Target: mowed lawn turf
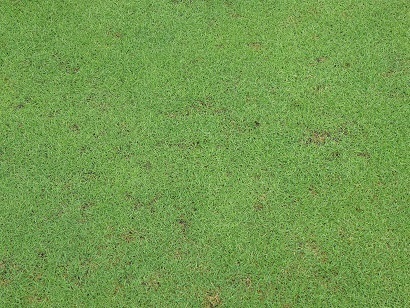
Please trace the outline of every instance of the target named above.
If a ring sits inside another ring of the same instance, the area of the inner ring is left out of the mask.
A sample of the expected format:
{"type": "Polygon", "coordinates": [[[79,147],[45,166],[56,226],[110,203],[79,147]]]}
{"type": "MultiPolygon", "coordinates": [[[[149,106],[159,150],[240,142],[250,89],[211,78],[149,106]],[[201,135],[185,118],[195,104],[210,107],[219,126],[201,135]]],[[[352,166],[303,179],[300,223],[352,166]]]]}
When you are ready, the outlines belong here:
{"type": "Polygon", "coordinates": [[[410,4],[407,0],[235,1],[210,0],[172,1],[92,0],[88,1],[4,0],[0,2],[0,307],[311,307],[404,307],[410,303],[409,181],[410,89],[410,4]]]}

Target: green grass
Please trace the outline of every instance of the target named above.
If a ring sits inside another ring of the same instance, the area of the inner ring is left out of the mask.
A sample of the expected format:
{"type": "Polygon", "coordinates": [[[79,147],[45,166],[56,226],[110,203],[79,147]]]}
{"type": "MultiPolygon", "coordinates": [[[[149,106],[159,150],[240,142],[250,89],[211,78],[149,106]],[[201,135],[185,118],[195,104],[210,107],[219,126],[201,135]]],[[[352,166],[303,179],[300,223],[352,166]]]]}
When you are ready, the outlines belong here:
{"type": "Polygon", "coordinates": [[[306,307],[310,306],[405,307],[410,301],[409,153],[410,119],[410,6],[407,0],[229,1],[215,0],[101,1],[1,0],[0,13],[0,306],[111,307],[306,307]]]}

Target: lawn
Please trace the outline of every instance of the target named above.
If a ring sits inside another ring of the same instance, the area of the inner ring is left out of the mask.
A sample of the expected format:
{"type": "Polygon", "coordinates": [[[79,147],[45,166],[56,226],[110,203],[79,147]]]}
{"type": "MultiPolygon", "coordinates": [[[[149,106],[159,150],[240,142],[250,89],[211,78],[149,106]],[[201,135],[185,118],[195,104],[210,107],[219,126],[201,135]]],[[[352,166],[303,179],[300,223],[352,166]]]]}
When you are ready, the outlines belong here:
{"type": "Polygon", "coordinates": [[[0,0],[0,307],[408,307],[410,296],[410,3],[405,0],[317,0],[303,1],[163,0],[151,1],[111,0],[69,1],[35,0],[0,0]]]}

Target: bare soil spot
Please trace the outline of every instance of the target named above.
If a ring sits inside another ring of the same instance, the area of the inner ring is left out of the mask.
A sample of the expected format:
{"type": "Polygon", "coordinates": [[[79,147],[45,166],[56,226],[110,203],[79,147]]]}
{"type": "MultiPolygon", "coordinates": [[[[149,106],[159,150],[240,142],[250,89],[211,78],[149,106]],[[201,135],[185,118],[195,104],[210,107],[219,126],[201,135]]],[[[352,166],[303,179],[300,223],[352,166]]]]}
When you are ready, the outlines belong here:
{"type": "Polygon", "coordinates": [[[73,67],[67,67],[66,72],[69,74],[75,74],[79,72],[80,68],[77,66],[73,67]]]}
{"type": "Polygon", "coordinates": [[[200,141],[194,141],[192,142],[180,142],[176,144],[173,145],[176,145],[178,148],[183,149],[193,149],[199,147],[200,147],[200,141]]]}
{"type": "Polygon", "coordinates": [[[368,152],[360,152],[356,154],[358,155],[356,156],[362,157],[368,159],[370,159],[371,156],[370,155],[368,152]]]}
{"type": "Polygon", "coordinates": [[[390,70],[382,74],[383,77],[387,77],[387,78],[391,77],[395,75],[395,71],[394,70],[390,70]]]}
{"type": "Polygon", "coordinates": [[[177,222],[178,224],[181,229],[182,233],[185,235],[187,231],[188,225],[188,223],[186,219],[182,216],[177,220],[177,222]]]}
{"type": "Polygon", "coordinates": [[[310,186],[309,189],[310,194],[313,196],[317,196],[318,194],[318,193],[314,186],[310,186]]]}
{"type": "Polygon", "coordinates": [[[95,205],[93,202],[86,202],[81,205],[81,210],[84,211],[85,211],[91,208],[95,205]]]}
{"type": "Polygon", "coordinates": [[[117,283],[115,286],[113,294],[116,295],[123,289],[123,285],[121,283],[117,283]]]}
{"type": "Polygon", "coordinates": [[[249,47],[255,51],[260,51],[262,48],[262,44],[259,42],[252,42],[248,44],[249,47]]]}
{"type": "Polygon", "coordinates": [[[328,259],[328,257],[325,251],[323,251],[319,245],[314,241],[308,241],[302,244],[301,245],[302,250],[302,254],[312,255],[322,263],[322,264],[327,263],[328,259]]]}
{"type": "Polygon", "coordinates": [[[99,177],[97,173],[91,170],[87,171],[86,170],[83,174],[83,177],[82,177],[84,181],[88,181],[95,180],[99,177]]]}
{"type": "Polygon", "coordinates": [[[29,303],[32,304],[39,304],[44,302],[48,300],[37,295],[32,295],[27,298],[29,303]]]}
{"type": "Polygon", "coordinates": [[[69,127],[70,131],[77,133],[81,130],[80,129],[78,125],[76,124],[71,125],[69,127]]]}
{"type": "Polygon", "coordinates": [[[247,288],[251,288],[252,286],[252,281],[250,277],[247,277],[245,280],[245,285],[247,288]]]}
{"type": "Polygon", "coordinates": [[[32,280],[38,282],[42,280],[43,279],[43,275],[40,273],[36,272],[32,274],[31,273],[30,277],[32,280]]]}
{"type": "Polygon", "coordinates": [[[146,161],[143,165],[143,166],[147,171],[151,171],[152,169],[152,163],[150,161],[146,161]]]}
{"type": "Polygon", "coordinates": [[[331,157],[334,159],[336,159],[340,157],[341,156],[340,152],[336,151],[335,151],[331,153],[331,157]]]}
{"type": "Polygon", "coordinates": [[[258,202],[254,204],[254,210],[257,211],[262,211],[264,209],[264,205],[260,202],[258,202]]]}
{"type": "Polygon", "coordinates": [[[300,23],[300,19],[297,17],[292,15],[290,16],[289,16],[284,20],[282,24],[284,28],[292,27],[296,27],[300,23]]]}
{"type": "Polygon", "coordinates": [[[330,132],[326,131],[320,131],[322,132],[314,131],[308,139],[307,142],[309,144],[322,145],[331,138],[331,136],[330,132]]]}
{"type": "Polygon", "coordinates": [[[262,194],[261,194],[258,199],[255,203],[254,206],[254,210],[256,211],[260,211],[264,209],[265,208],[265,204],[267,199],[267,197],[266,193],[262,194]]]}
{"type": "Polygon", "coordinates": [[[206,297],[206,301],[205,306],[208,308],[212,308],[220,306],[222,303],[220,296],[218,293],[208,293],[206,297]]]}
{"type": "Polygon", "coordinates": [[[206,99],[208,100],[199,100],[198,103],[201,107],[208,108],[212,108],[213,105],[211,101],[209,100],[211,99],[206,99]]]}
{"type": "Polygon", "coordinates": [[[176,250],[174,255],[175,259],[180,260],[182,259],[184,254],[183,253],[179,248],[178,250],[176,250]]]}
{"type": "Polygon", "coordinates": [[[145,280],[140,284],[144,286],[148,289],[147,290],[153,291],[157,291],[158,290],[160,286],[160,282],[158,278],[159,277],[152,277],[145,280]]]}
{"type": "Polygon", "coordinates": [[[205,98],[197,100],[178,110],[171,112],[167,113],[168,118],[175,118],[186,117],[197,116],[202,115],[200,116],[213,115],[220,115],[226,113],[227,109],[224,107],[218,107],[213,98],[211,97],[205,97],[205,98]]]}
{"type": "MultiPolygon", "coordinates": [[[[149,209],[152,213],[155,212],[155,205],[159,200],[161,197],[161,195],[159,194],[157,195],[147,202],[143,202],[139,200],[135,201],[134,204],[134,210],[139,210],[137,209],[145,208],[149,209]]],[[[131,199],[130,198],[130,194],[127,194],[126,197],[127,198],[130,200],[132,200],[134,199],[131,195],[131,199]]]]}
{"type": "Polygon", "coordinates": [[[324,56],[316,58],[316,62],[318,63],[322,63],[327,61],[329,59],[326,57],[322,57],[324,56]]]}
{"type": "Polygon", "coordinates": [[[134,242],[136,239],[136,231],[134,230],[129,230],[129,231],[122,235],[123,240],[128,243],[134,242]]]}
{"type": "Polygon", "coordinates": [[[318,84],[320,85],[316,85],[314,88],[314,91],[320,94],[325,92],[328,88],[327,86],[323,84],[318,84]]]}
{"type": "Polygon", "coordinates": [[[123,38],[124,34],[122,33],[123,32],[110,30],[106,32],[106,35],[111,38],[115,39],[119,39],[123,38]]]}

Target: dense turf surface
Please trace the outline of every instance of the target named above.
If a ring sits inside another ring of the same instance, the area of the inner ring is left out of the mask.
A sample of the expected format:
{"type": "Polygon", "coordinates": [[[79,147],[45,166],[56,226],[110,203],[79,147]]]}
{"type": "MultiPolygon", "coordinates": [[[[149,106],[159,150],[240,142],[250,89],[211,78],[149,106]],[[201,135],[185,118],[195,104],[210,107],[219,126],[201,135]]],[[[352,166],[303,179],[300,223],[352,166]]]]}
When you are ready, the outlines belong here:
{"type": "Polygon", "coordinates": [[[208,0],[174,1],[95,0],[91,1],[1,0],[0,5],[0,307],[35,305],[44,306],[120,306],[157,307],[190,306],[227,307],[386,306],[403,307],[410,302],[409,221],[410,50],[409,46],[410,6],[407,0],[237,1],[208,0]]]}

